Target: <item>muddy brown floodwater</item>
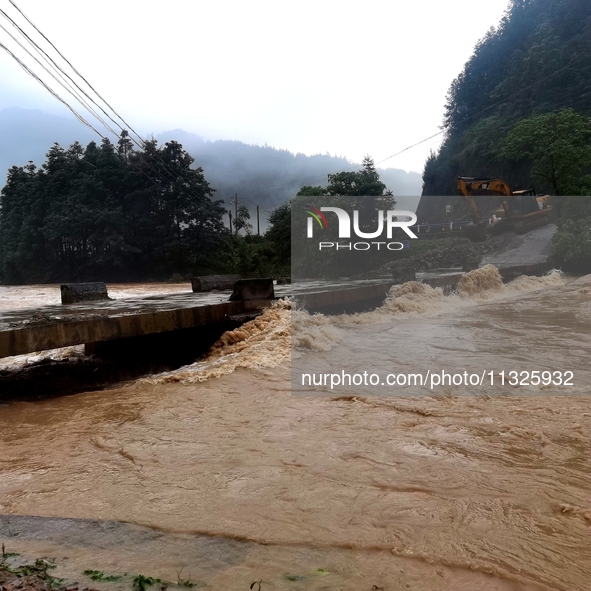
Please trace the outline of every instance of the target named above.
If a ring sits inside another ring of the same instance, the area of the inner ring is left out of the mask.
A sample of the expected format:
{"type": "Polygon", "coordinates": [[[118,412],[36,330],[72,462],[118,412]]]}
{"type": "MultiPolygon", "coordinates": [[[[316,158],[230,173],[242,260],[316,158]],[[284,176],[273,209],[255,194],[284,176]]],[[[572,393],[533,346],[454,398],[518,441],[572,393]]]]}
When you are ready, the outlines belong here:
{"type": "Polygon", "coordinates": [[[361,369],[379,354],[381,341],[367,338],[369,328],[396,323],[397,331],[408,339],[392,369],[400,370],[412,359],[426,368],[435,364],[472,369],[478,366],[532,369],[536,360],[549,369],[575,372],[574,386],[567,391],[554,386],[530,389],[524,396],[511,386],[482,394],[450,388],[434,396],[292,396],[290,360],[292,312],[280,303],[257,320],[224,336],[207,358],[168,374],[151,376],[106,390],[32,402],[15,402],[0,406],[0,515],[0,538],[11,551],[57,558],[57,574],[80,580],[83,569],[144,574],[175,582],[179,573],[208,589],[243,590],[262,578],[261,590],[283,589],[410,590],[537,590],[584,591],[591,580],[590,436],[589,335],[591,276],[569,280],[556,273],[544,278],[520,278],[512,285],[485,289],[479,281],[468,282],[461,297],[407,286],[377,311],[350,317],[308,317],[297,311],[297,358],[334,364],[344,355],[338,343],[368,340],[367,359],[354,360],[361,369]],[[19,515],[83,520],[73,521],[21,519],[19,515]]]}

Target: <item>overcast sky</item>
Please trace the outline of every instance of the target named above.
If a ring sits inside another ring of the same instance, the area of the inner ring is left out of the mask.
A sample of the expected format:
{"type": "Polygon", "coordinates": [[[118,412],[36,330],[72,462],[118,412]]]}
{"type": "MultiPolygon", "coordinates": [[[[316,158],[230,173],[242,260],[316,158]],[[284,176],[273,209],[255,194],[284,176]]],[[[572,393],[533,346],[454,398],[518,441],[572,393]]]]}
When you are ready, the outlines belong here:
{"type": "MultiPolygon", "coordinates": [[[[137,0],[14,0],[21,9],[138,132],[148,134],[180,127],[209,139],[233,139],[313,154],[326,152],[358,161],[367,153],[378,162],[440,130],[446,93],[479,39],[502,18],[508,0],[440,0],[346,2],[342,0],[293,1],[179,1],[153,3],[137,0]]],[[[0,50],[0,107],[37,108],[66,115],[66,109],[26,73],[4,51],[0,50]]],[[[438,147],[439,138],[389,160],[380,165],[421,172],[429,150],[438,147]]],[[[0,41],[20,56],[25,54],[1,28],[0,41]]],[[[0,0],[0,8],[23,24],[9,0],[0,0]]],[[[27,56],[26,60],[37,73],[42,70],[27,56]]],[[[0,23],[14,32],[1,14],[0,23]]]]}

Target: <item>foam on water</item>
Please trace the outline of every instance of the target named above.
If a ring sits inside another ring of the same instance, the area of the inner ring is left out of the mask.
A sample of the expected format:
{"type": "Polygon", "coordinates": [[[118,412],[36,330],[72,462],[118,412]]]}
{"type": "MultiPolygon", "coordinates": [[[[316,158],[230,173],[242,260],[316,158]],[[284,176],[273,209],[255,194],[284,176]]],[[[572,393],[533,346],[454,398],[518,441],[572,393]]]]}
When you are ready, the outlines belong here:
{"type": "Polygon", "coordinates": [[[503,290],[503,282],[498,270],[495,266],[489,264],[481,268],[477,269],[465,274],[460,280],[457,287],[458,296],[465,298],[487,298],[491,292],[498,292],[503,290]]]}
{"type": "Polygon", "coordinates": [[[452,300],[444,295],[441,288],[434,288],[426,284],[411,281],[398,286],[392,287],[384,303],[373,311],[354,314],[343,314],[335,317],[334,321],[342,325],[349,325],[372,324],[386,321],[391,317],[397,315],[420,315],[437,312],[449,306],[452,300]]]}
{"type": "Polygon", "coordinates": [[[306,310],[293,310],[291,317],[292,327],[292,346],[296,349],[305,349],[313,351],[327,351],[331,349],[333,345],[342,338],[342,332],[335,325],[331,317],[320,314],[311,315],[306,310]]]}
{"type": "Polygon", "coordinates": [[[566,284],[566,280],[564,275],[560,270],[554,269],[542,277],[538,277],[525,275],[520,276],[505,286],[506,291],[527,291],[541,289],[547,287],[559,287],[566,284]]]}
{"type": "Polygon", "coordinates": [[[488,265],[465,274],[460,280],[455,293],[445,296],[441,288],[434,288],[429,285],[412,281],[392,287],[385,302],[378,308],[370,312],[341,315],[333,318],[340,325],[357,325],[383,322],[393,315],[435,315],[475,305],[480,302],[504,297],[514,292],[530,291],[547,288],[564,286],[566,282],[564,275],[560,271],[554,270],[542,277],[521,276],[505,285],[497,268],[492,265],[488,265]]]}
{"type": "Polygon", "coordinates": [[[21,369],[34,364],[44,361],[53,361],[76,360],[85,356],[83,345],[74,346],[48,350],[5,358],[0,359],[0,371],[5,370],[10,370],[21,369]]]}
{"type": "Polygon", "coordinates": [[[251,369],[275,367],[289,359],[291,348],[291,327],[290,316],[291,304],[285,300],[278,300],[260,316],[236,329],[224,333],[212,347],[205,358],[178,370],[157,375],[143,380],[151,383],[182,382],[191,383],[200,382],[234,372],[238,368],[251,369]]]}

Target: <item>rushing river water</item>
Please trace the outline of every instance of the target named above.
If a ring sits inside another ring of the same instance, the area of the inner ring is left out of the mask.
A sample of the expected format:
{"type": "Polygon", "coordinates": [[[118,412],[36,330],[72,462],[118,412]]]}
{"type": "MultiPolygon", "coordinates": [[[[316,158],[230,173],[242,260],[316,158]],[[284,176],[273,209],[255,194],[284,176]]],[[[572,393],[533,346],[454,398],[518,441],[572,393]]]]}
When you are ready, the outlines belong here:
{"type": "MultiPolygon", "coordinates": [[[[0,514],[119,521],[99,530],[85,522],[74,522],[77,534],[66,534],[60,521],[29,522],[29,530],[49,528],[48,534],[9,536],[19,524],[0,520],[0,537],[9,550],[58,558],[58,573],[79,580],[83,569],[141,573],[172,581],[186,577],[210,589],[246,591],[256,579],[264,591],[275,589],[420,590],[540,590],[583,591],[591,579],[590,435],[591,391],[589,384],[591,276],[567,280],[556,273],[543,278],[520,278],[508,286],[467,283],[461,298],[408,284],[377,311],[348,317],[310,317],[279,303],[256,320],[224,336],[206,358],[174,372],[148,377],[105,390],[33,402],[13,402],[0,406],[0,514]],[[571,370],[575,386],[504,387],[485,392],[450,387],[433,396],[292,396],[290,358],[294,325],[296,355],[308,367],[333,367],[347,357],[353,369],[384,363],[382,337],[394,323],[404,345],[388,362],[396,372],[412,363],[425,367],[571,370]],[[351,359],[343,342],[368,342],[365,358],[351,359]]],[[[163,290],[165,286],[121,287],[120,295],[163,290]]],[[[19,300],[22,288],[1,288],[4,296],[19,300]]],[[[2,362],[13,369],[25,359],[2,362]]]]}

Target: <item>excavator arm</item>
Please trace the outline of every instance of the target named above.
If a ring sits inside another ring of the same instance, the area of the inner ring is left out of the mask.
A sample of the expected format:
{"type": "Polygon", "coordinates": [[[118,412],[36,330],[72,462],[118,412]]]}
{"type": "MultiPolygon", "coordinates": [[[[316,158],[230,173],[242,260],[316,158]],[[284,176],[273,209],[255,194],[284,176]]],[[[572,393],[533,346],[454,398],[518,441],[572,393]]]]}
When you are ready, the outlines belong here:
{"type": "Polygon", "coordinates": [[[513,195],[510,187],[506,182],[501,179],[481,179],[470,177],[458,177],[457,182],[458,188],[463,195],[494,194],[505,196],[513,195]]]}
{"type": "MultiPolygon", "coordinates": [[[[472,226],[478,229],[477,233],[473,236],[477,236],[483,233],[484,237],[482,240],[475,240],[478,241],[483,241],[485,238],[485,225],[483,221],[473,196],[469,195],[464,197],[465,198],[471,214],[472,222],[472,226]]],[[[466,231],[470,234],[470,229],[466,231]]]]}
{"type": "Polygon", "coordinates": [[[511,196],[511,188],[506,182],[500,179],[479,179],[471,177],[458,177],[457,182],[458,191],[463,195],[469,208],[472,218],[473,224],[466,228],[466,234],[473,242],[483,242],[486,238],[486,227],[474,199],[474,195],[499,195],[503,197],[502,201],[503,207],[507,212],[511,204],[504,197],[511,196]]]}

